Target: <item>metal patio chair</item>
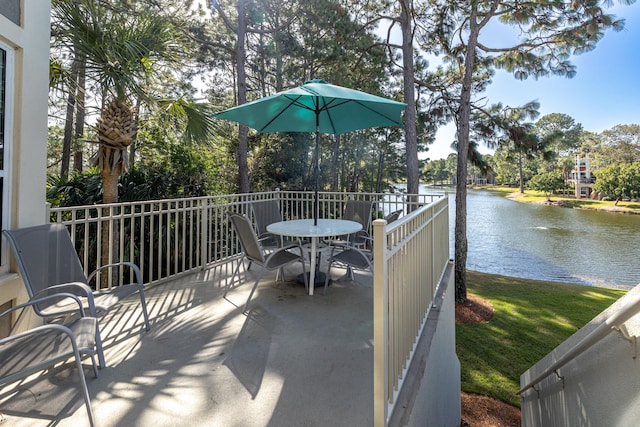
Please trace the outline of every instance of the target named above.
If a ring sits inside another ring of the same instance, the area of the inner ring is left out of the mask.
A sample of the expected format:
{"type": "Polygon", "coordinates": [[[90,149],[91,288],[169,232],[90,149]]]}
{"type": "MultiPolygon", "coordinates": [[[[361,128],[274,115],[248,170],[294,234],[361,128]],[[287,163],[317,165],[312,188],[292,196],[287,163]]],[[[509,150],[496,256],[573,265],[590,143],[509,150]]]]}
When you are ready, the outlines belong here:
{"type": "Polygon", "coordinates": [[[400,216],[403,212],[403,210],[397,210],[395,211],[394,211],[385,216],[384,218],[387,222],[387,224],[389,224],[399,219],[400,216]]]}
{"type": "Polygon", "coordinates": [[[0,386],[22,380],[38,372],[51,368],[60,363],[73,358],[78,372],[81,391],[85,404],[90,425],[94,427],[94,418],[82,363],[82,358],[87,357],[91,359],[94,375],[98,376],[95,358],[100,340],[97,318],[93,317],[86,317],[80,300],[73,294],[59,293],[32,299],[26,303],[14,307],[0,314],[0,319],[7,318],[11,321],[18,315],[8,337],[0,339],[0,386]],[[40,311],[37,306],[44,304],[59,303],[61,302],[75,306],[76,315],[72,322],[65,325],[55,324],[47,324],[35,327],[19,333],[12,334],[26,313],[31,311],[37,315],[40,311]]]}
{"type": "Polygon", "coordinates": [[[281,211],[277,201],[273,199],[268,199],[251,202],[258,238],[262,243],[263,247],[277,247],[282,246],[283,242],[282,237],[272,234],[267,231],[267,226],[273,223],[282,221],[283,220],[281,211]]]}
{"type": "Polygon", "coordinates": [[[324,286],[324,294],[326,295],[327,288],[331,279],[330,274],[332,265],[337,264],[346,267],[347,273],[342,277],[353,281],[353,270],[366,270],[373,271],[373,267],[372,252],[368,250],[362,250],[354,246],[332,246],[328,261],[327,271],[324,286]]]}
{"type": "MultiPolygon", "coordinates": [[[[138,293],[144,317],[145,328],[148,332],[150,327],[141,273],[136,264],[129,262],[124,262],[105,265],[86,276],[67,229],[63,224],[54,223],[11,230],[4,230],[3,233],[9,242],[23,280],[30,298],[64,292],[73,294],[79,297],[90,316],[96,317],[107,312],[121,300],[133,294],[138,293]],[[135,282],[102,290],[94,290],[88,285],[98,271],[110,269],[119,269],[126,267],[133,269],[135,282]]],[[[39,315],[50,319],[63,317],[75,311],[74,305],[58,303],[38,304],[39,315]]],[[[105,363],[102,346],[98,345],[99,366],[103,368],[105,363]]]]}
{"type": "MultiPolygon", "coordinates": [[[[342,277],[353,281],[353,270],[368,270],[373,272],[372,246],[372,238],[367,234],[359,234],[359,245],[353,246],[343,244],[341,245],[337,244],[332,247],[328,261],[327,272],[325,280],[324,289],[325,295],[330,279],[330,273],[332,264],[337,264],[346,267],[347,273],[342,277]],[[361,249],[355,246],[368,247],[368,248],[361,249]]],[[[384,218],[389,224],[397,220],[404,210],[397,210],[390,213],[384,218]]]]}
{"type": "Polygon", "coordinates": [[[347,200],[344,212],[342,219],[358,222],[362,225],[362,229],[356,233],[346,236],[340,236],[333,240],[332,243],[338,245],[342,245],[347,244],[351,246],[363,247],[369,240],[369,230],[371,222],[373,208],[374,208],[375,201],[357,200],[347,200]]]}
{"type": "MultiPolygon", "coordinates": [[[[303,251],[300,243],[290,244],[277,249],[272,252],[267,254],[258,239],[249,219],[244,215],[232,213],[229,218],[238,236],[243,253],[233,274],[231,280],[227,282],[223,297],[226,297],[229,288],[239,270],[240,266],[245,258],[251,262],[261,266],[267,271],[272,271],[277,270],[282,272],[283,267],[298,262],[302,264],[305,287],[308,292],[308,280],[306,272],[303,251]]],[[[247,311],[249,304],[258,284],[265,272],[260,272],[253,286],[244,308],[243,312],[247,311]]]]}

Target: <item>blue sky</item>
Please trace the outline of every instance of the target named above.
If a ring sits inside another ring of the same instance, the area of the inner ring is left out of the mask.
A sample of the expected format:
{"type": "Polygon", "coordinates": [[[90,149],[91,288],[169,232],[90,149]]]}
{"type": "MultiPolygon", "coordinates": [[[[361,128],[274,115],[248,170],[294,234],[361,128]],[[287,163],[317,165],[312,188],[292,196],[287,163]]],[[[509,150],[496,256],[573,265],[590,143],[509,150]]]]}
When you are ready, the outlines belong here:
{"type": "MultiPolygon", "coordinates": [[[[640,124],[640,2],[630,6],[616,6],[608,12],[626,20],[625,29],[620,32],[608,31],[593,51],[573,57],[571,61],[577,68],[577,75],[571,79],[560,77],[545,77],[535,80],[518,81],[511,75],[501,71],[496,72],[493,83],[485,93],[491,103],[500,102],[504,105],[519,106],[536,99],[540,104],[540,117],[552,113],[561,113],[569,115],[587,131],[600,132],[619,124],[640,124]]],[[[450,125],[439,131],[435,143],[420,157],[434,159],[444,158],[454,151],[450,147],[456,129],[450,125]]]]}

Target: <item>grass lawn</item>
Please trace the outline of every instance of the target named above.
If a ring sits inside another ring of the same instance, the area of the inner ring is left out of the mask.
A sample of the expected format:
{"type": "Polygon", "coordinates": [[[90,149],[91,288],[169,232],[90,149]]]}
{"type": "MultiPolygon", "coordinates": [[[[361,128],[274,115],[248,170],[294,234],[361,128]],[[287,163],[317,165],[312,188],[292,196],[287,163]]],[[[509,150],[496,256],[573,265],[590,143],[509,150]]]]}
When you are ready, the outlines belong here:
{"type": "MultiPolygon", "coordinates": [[[[616,206],[614,201],[603,201],[587,199],[577,199],[573,197],[561,195],[552,195],[551,200],[555,202],[560,202],[563,207],[590,210],[600,210],[615,211],[631,213],[636,213],[640,212],[640,203],[636,201],[620,201],[616,206]]],[[[519,188],[500,186],[488,186],[478,186],[477,189],[487,190],[499,193],[504,196],[508,196],[515,201],[526,203],[536,203],[546,201],[547,197],[543,192],[526,189],[524,193],[519,193],[519,188]]]]}
{"type": "Polygon", "coordinates": [[[570,284],[523,279],[473,272],[468,272],[467,288],[469,293],[491,301],[495,310],[494,317],[488,323],[456,325],[456,339],[457,353],[461,364],[462,390],[492,397],[519,407],[521,402],[518,395],[520,375],[589,321],[623,295],[627,291],[570,284]]]}

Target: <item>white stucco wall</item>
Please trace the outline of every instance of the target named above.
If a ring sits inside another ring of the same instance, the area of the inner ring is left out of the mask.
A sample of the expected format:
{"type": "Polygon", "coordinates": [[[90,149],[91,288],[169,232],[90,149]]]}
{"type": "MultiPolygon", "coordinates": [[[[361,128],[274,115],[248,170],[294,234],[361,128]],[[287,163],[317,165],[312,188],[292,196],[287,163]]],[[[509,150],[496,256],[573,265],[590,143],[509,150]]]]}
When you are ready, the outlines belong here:
{"type": "MultiPolygon", "coordinates": [[[[561,377],[552,374],[536,386],[537,391],[531,389],[522,394],[522,427],[587,426],[622,427],[640,425],[640,361],[637,347],[626,340],[616,331],[612,331],[607,336],[557,371],[561,377]]],[[[542,373],[544,369],[576,345],[579,341],[640,293],[640,288],[636,287],[589,323],[521,376],[521,387],[542,373]]],[[[640,336],[640,315],[636,315],[623,325],[631,336],[640,336]]]]}
{"type": "MultiPolygon", "coordinates": [[[[14,77],[12,81],[13,102],[7,106],[11,111],[13,122],[12,131],[13,139],[10,143],[10,158],[6,168],[9,172],[11,192],[10,211],[12,228],[45,223],[47,130],[49,71],[50,0],[23,0],[21,6],[21,26],[0,15],[0,40],[5,44],[15,49],[15,57],[14,77]]],[[[0,304],[13,299],[19,303],[26,300],[26,292],[15,274],[0,274],[0,304]]]]}

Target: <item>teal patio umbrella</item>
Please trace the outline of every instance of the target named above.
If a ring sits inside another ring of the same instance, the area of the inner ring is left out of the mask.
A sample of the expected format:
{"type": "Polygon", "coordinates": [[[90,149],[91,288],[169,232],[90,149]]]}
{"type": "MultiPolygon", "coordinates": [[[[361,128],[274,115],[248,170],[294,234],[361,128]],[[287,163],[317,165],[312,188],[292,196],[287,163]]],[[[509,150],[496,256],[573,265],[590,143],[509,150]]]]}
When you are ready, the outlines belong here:
{"type": "Polygon", "coordinates": [[[317,225],[318,214],[319,136],[320,132],[336,135],[360,129],[376,127],[402,126],[401,113],[407,104],[352,89],[330,84],[322,80],[310,80],[301,86],[281,92],[214,114],[214,117],[241,123],[262,133],[269,132],[315,132],[314,177],[315,183],[314,224],[317,225]]]}

